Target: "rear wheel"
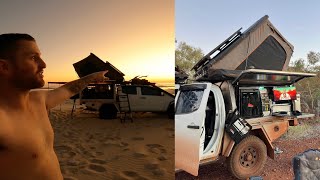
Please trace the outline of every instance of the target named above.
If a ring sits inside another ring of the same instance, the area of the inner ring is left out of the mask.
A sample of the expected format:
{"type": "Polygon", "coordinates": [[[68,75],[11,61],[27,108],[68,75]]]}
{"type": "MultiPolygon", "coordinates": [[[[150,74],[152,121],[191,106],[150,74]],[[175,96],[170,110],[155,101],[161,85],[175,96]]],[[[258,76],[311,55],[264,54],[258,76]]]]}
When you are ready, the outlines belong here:
{"type": "Polygon", "coordinates": [[[228,158],[227,161],[229,170],[236,178],[240,179],[244,179],[248,178],[252,176],[259,175],[263,172],[262,171],[267,159],[267,150],[266,146],[262,140],[255,136],[250,135],[244,139],[238,144],[236,145],[231,154],[228,158]]]}
{"type": "Polygon", "coordinates": [[[117,107],[116,109],[115,105],[111,104],[104,104],[100,107],[99,112],[99,118],[104,119],[115,119],[117,116],[117,107]]]}

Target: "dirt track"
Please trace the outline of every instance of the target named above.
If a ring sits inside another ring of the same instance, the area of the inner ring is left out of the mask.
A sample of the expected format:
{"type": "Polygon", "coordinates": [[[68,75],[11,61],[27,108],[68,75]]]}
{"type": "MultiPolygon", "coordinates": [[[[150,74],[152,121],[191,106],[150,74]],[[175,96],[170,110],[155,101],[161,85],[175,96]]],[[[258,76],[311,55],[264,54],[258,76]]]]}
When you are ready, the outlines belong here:
{"type": "MultiPolygon", "coordinates": [[[[274,147],[277,147],[284,152],[277,154],[275,160],[268,158],[268,159],[263,172],[261,175],[264,180],[283,180],[287,179],[290,180],[294,179],[294,175],[292,165],[292,158],[296,155],[309,149],[320,149],[320,122],[314,123],[306,122],[308,123],[304,123],[309,127],[301,132],[293,134],[288,133],[286,136],[279,139],[273,143],[274,147]]],[[[194,179],[207,180],[233,180],[237,178],[232,177],[227,169],[225,161],[222,159],[214,163],[200,167],[199,176],[195,177],[185,172],[180,172],[175,175],[176,180],[190,180],[194,179]]],[[[295,129],[291,130],[290,128],[291,132],[295,132],[295,129]]]]}

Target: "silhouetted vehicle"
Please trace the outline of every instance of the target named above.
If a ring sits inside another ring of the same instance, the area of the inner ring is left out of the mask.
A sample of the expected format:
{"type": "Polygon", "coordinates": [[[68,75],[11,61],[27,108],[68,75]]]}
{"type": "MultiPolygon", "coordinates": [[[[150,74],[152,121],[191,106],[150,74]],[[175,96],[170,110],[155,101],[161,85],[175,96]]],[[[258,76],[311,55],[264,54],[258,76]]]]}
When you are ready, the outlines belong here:
{"type": "Polygon", "coordinates": [[[107,119],[112,119],[117,117],[117,113],[121,110],[121,105],[119,100],[124,96],[129,106],[125,111],[138,112],[166,112],[170,118],[174,118],[174,95],[171,94],[154,85],[138,85],[116,84],[112,81],[108,82],[102,83],[91,84],[85,89],[81,92],[80,97],[80,104],[85,104],[88,109],[99,110],[99,114],[100,118],[107,119]]]}

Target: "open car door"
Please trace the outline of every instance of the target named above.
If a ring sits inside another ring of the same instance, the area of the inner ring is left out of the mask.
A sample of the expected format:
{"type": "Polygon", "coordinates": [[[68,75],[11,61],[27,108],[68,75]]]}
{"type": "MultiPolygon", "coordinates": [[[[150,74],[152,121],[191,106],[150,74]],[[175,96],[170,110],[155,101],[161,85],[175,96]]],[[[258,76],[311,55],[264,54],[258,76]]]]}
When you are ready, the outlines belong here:
{"type": "Polygon", "coordinates": [[[250,69],[248,70],[242,71],[238,77],[232,82],[232,84],[240,86],[277,86],[290,85],[297,82],[302,79],[308,77],[312,77],[316,76],[316,74],[306,73],[295,72],[277,71],[270,70],[254,69],[250,69]]]}
{"type": "Polygon", "coordinates": [[[181,85],[178,95],[176,98],[175,129],[175,169],[181,169],[195,176],[198,176],[198,171],[200,159],[200,154],[202,154],[199,149],[200,145],[200,139],[201,133],[204,133],[204,128],[205,110],[210,90],[210,84],[201,83],[203,84],[195,84],[181,85]]]}

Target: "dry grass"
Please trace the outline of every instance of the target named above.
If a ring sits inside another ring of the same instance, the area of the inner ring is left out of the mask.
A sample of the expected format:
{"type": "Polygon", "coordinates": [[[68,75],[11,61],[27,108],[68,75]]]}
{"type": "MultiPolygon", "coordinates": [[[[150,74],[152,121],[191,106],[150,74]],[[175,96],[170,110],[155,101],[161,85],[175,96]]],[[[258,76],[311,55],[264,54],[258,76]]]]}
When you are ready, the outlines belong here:
{"type": "Polygon", "coordinates": [[[314,119],[300,120],[299,125],[297,126],[290,126],[288,130],[281,138],[286,139],[301,139],[308,138],[312,137],[319,136],[320,124],[320,118],[316,118],[314,119]]]}

